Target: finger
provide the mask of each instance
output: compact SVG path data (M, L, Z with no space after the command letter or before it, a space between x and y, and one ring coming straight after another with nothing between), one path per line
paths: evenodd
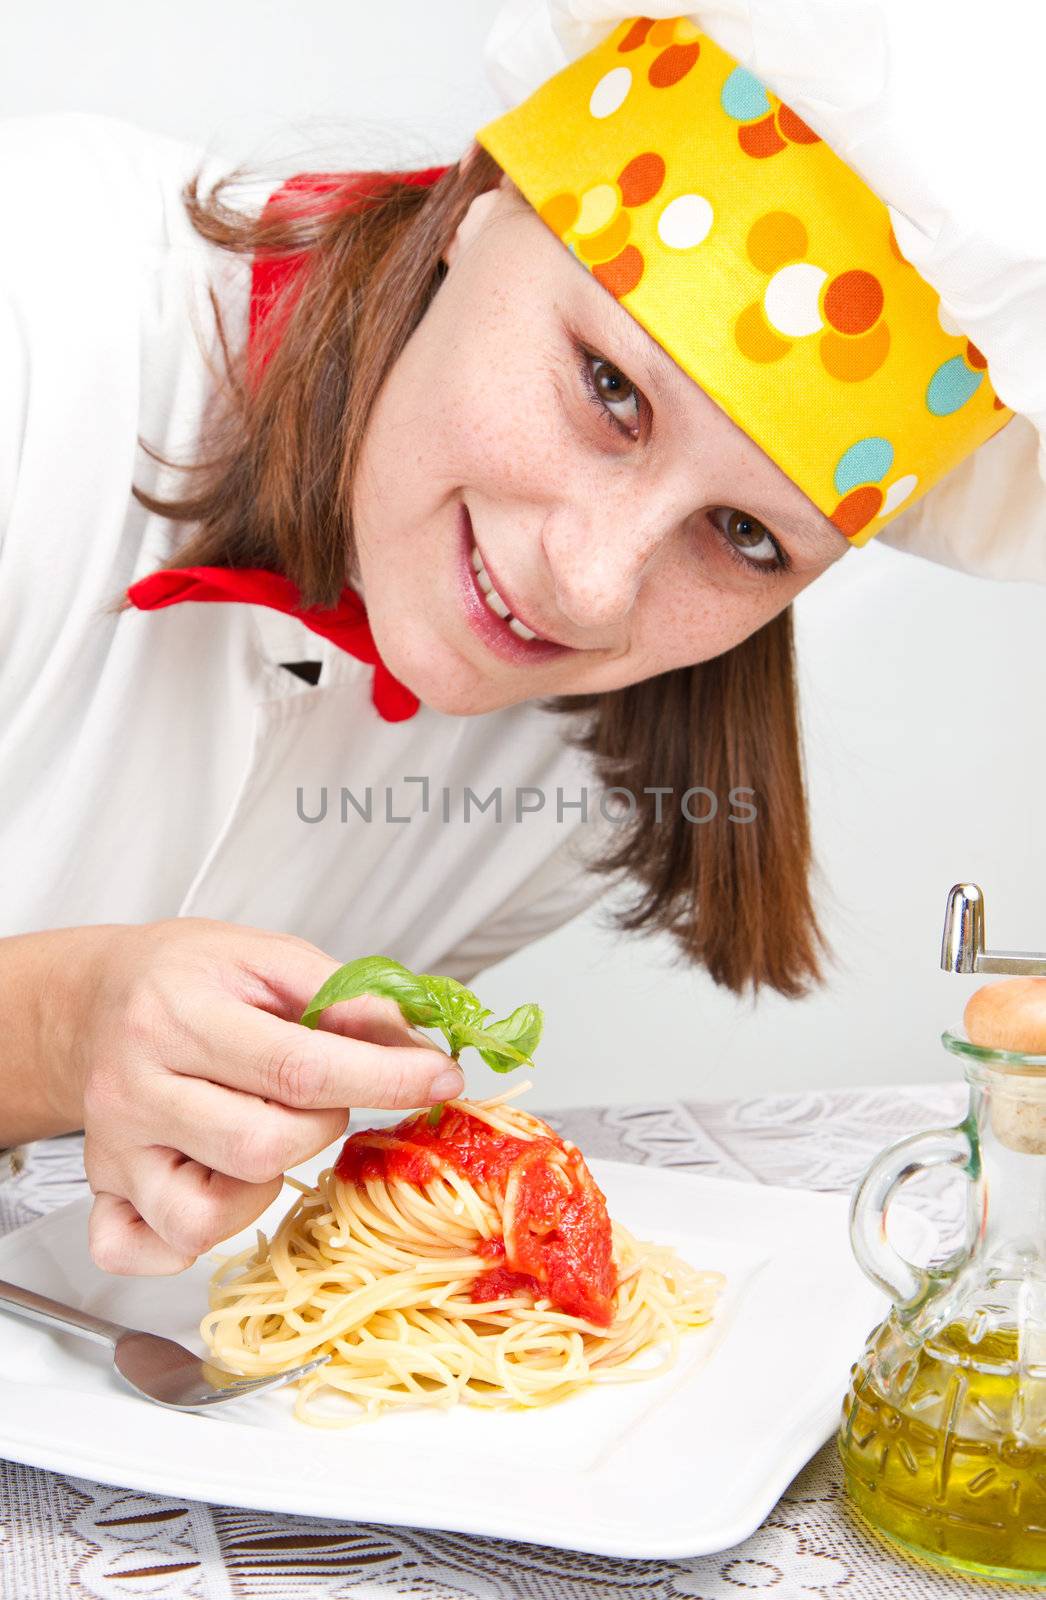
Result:
M383 996L365 995L329 1006L321 1013L317 1024L318 1028L382 1046L424 1047L439 1051L446 1057L447 1053L437 1042L409 1024L395 1001ZM300 1021L300 1014L285 1020Z
M173 1249L146 1223L125 1197L99 1190L95 1195L88 1223L88 1241L91 1258L102 1271L118 1275L153 1275L174 1274L191 1265L193 1258Z
M322 1151L345 1134L348 1120L347 1108L296 1110L210 1081L165 1071L150 1079L147 1094L131 1108L128 1132L134 1141L146 1146L155 1142L160 1127L164 1143L206 1167L253 1184L266 1183Z
M91 1177L91 1185L127 1199L140 1218L176 1253L183 1266L254 1221L282 1193L282 1176L265 1183L253 1184L214 1171L172 1149L155 1145L117 1152L96 1154Z
M237 964L242 983L236 993L248 1003L288 1021L299 1022L306 1006L340 964L317 947L294 937L253 930L250 942L241 941ZM395 1001L385 996L364 995L326 1007L321 1015L318 1027L383 1045L421 1045L438 1050L442 1047L409 1025Z
M460 1095L465 1084L461 1071L445 1053L418 1046L385 1046L299 1025L223 996L205 1008L205 1029L189 1018L188 1031L168 1065L187 1075L204 1078L297 1109L345 1108L355 1106L398 1108L424 1106Z

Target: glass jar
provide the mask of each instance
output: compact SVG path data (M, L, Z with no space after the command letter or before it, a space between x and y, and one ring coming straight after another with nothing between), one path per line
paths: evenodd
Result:
M945 1032L942 1043L961 1060L969 1090L969 1113L959 1126L914 1134L880 1155L864 1176L851 1207L851 1243L862 1269L894 1302L852 1371L838 1442L851 1503L872 1528L916 1555L960 1570L1037 1586L1046 1586L1046 1056L977 1047L959 1033ZM886 1238L886 1210L899 1185L919 1169L950 1164L967 1179L966 1240L949 1258L923 1269L902 1258Z

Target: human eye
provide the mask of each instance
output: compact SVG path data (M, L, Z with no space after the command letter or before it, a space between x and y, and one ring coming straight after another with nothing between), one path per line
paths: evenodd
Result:
M790 569L790 561L781 546L765 525L747 513L731 507L715 507L708 512L709 520L720 535L724 551L741 567L763 574L779 574Z
M637 387L611 362L580 345L577 349L582 380L587 396L597 408L602 419L611 427L634 439L639 437L644 399Z

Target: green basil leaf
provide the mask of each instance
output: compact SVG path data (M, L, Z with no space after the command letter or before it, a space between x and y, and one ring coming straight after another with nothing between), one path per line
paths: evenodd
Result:
M481 1006L476 995L456 980L442 975L420 974L419 981L424 985L440 1016L435 1024L443 1033L455 1058L467 1042L468 1030L487 1014Z
M334 971L309 1002L300 1020L306 1026L315 1027L319 1016L328 1006L366 994L374 994L395 1000L407 1021L417 1026L441 1026L442 1010L430 994L427 980L419 977L401 964L387 957L369 956L347 963Z
M533 1065L531 1058L532 1042L528 1050L519 1046L530 1042L528 1035L535 1040L540 1034L540 1012L537 1021L532 1018L526 1019L529 1026L524 1028L522 1019L517 1025L521 1036L517 1043L500 1036L499 1029L507 1029L510 1018L499 1024L492 1024L484 1028L473 1028L468 1031L462 1043L476 1049L488 1066L500 1073L508 1072L520 1065Z
M370 956L348 963L332 973L306 1007L300 1022L314 1028L321 1013L329 1006L367 993L394 999L408 1023L442 1031L455 1060L466 1046L475 1048L487 1065L501 1074L531 1061L532 1053L541 1036L543 1021L542 1009L533 1003L520 1006L506 1018L493 1021L491 1009L482 1007L476 994L453 978L436 974L416 974L389 957Z
M519 1065L530 1064L529 1059L516 1052L509 1054L508 1047L487 1048L476 1042L475 1047L487 1066L501 1074L515 1070Z
M438 1006L445 1023L450 1026L474 1020L480 1012L479 1000L474 993L456 980L442 975L420 974L418 980L426 989L434 1004Z
M513 1046L529 1059L540 1040L543 1028L543 1013L540 1007L532 1002L516 1008L505 1020L485 1023L484 1032L503 1042Z

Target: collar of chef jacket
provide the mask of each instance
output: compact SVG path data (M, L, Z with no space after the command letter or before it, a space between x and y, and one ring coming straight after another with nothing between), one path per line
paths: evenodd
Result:
M343 588L335 607L301 607L298 589L287 577L267 569L193 566L157 570L130 584L126 597L140 610L160 609L183 601L242 602L267 606L296 618L312 631L374 668L372 700L379 715L388 722L406 721L419 709L419 698L394 676L380 657L361 597L349 584ZM293 300L293 287L307 257L267 257L260 253L252 260L248 334L249 375L255 381L273 352ZM367 204L363 189L389 178L422 186L432 183L446 170L445 166L393 174L300 174L284 183L268 200L263 216L292 206L299 214L313 206ZM266 338L259 338L264 325Z

